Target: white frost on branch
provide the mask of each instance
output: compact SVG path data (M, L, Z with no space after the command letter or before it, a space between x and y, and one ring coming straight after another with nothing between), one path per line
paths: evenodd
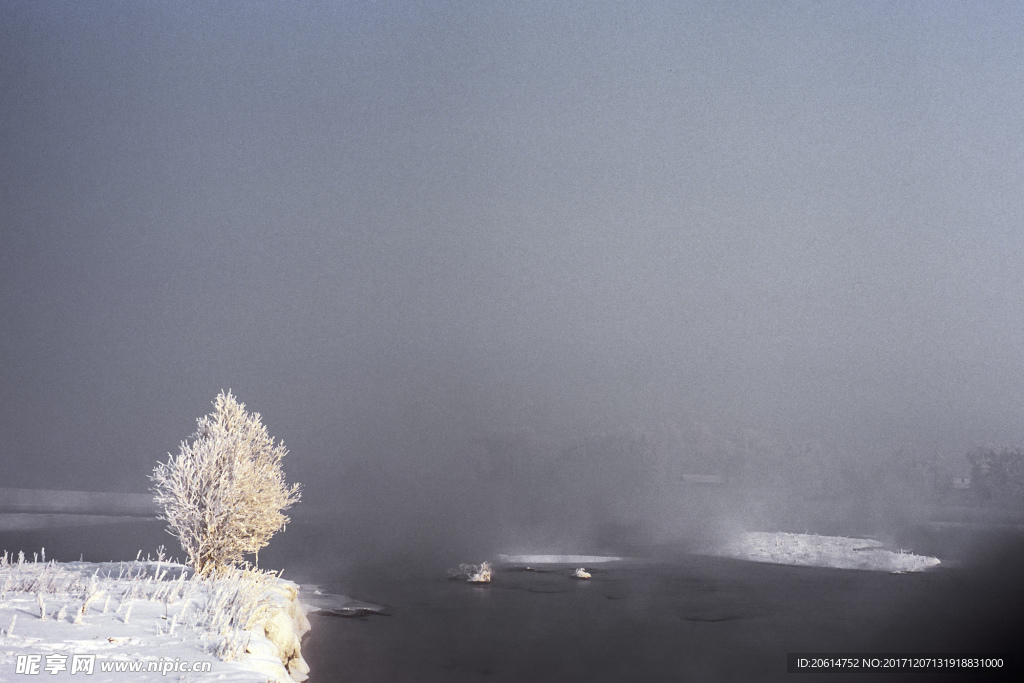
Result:
M214 413L199 419L192 443L182 443L179 454L157 465L151 477L156 502L164 509L161 518L169 523L169 532L177 537L193 568L200 574L242 564L245 554L257 555L273 534L285 527L290 519L282 513L300 500L300 485L286 485L281 462L287 451L282 443L275 444L257 413L248 413L230 392L217 395Z

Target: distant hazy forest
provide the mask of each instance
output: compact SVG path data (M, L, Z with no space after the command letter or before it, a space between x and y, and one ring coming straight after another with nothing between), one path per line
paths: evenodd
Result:
M824 531L845 523L871 530L921 518L931 506L998 506L1024 509L1024 449L999 446L977 447L966 454L959 466L942 461L934 451L911 444L853 457L834 450L817 438L802 440L771 435L767 430L745 429L730 434L717 432L699 421L612 430L561 442L548 441L528 430L496 433L475 442L472 469L475 487L500 523L521 529L544 530L554 520L598 541L630 538L649 541L723 524L802 527Z

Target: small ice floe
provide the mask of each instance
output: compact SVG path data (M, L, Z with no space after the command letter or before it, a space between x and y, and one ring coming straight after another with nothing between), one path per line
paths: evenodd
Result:
M309 609L309 613L325 616L344 617L358 617L375 614L380 615L387 614L383 606L356 600L344 595L338 595L322 592L319 587L311 585L301 585L299 594L301 602Z
M467 582L474 583L491 583L493 573L490 563L485 561L481 565L461 564L458 569L452 569L448 571L449 578L458 579L465 578Z
M573 573L573 577L580 579L589 579L593 577L585 568L581 567L575 569Z

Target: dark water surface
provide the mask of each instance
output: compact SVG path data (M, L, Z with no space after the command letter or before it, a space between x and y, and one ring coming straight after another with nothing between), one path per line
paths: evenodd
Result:
M445 568L486 559L453 549L407 556L359 551L360 539L347 543L328 527L293 526L260 557L266 566L285 569L286 579L319 583L324 590L387 606L387 614L350 618L311 616L312 629L302 644L314 683L352 682L571 681L732 681L1003 680L996 677L889 674L787 674L787 652L1016 653L1018 665L1024 631L1024 544L1018 535L992 540L971 557L960 548L961 560L924 573L900 574L777 566L652 549L648 560L592 571L592 580L574 580L567 568L542 573L499 568L491 585L477 586L446 578ZM131 559L171 540L154 522L0 534L0 545L9 550L47 546L47 558L99 560Z
M443 575L421 576L379 568L324 587L388 605L388 615L346 619L313 616L313 629L303 648L318 681L662 681L835 680L836 675L786 674L786 652L984 652L1005 649L1019 616L1007 612L997 592L988 590L982 577L944 569L921 574L894 574L765 565L691 555L671 561L593 571L593 579L580 582L565 572L498 571L492 584L483 587L445 579Z

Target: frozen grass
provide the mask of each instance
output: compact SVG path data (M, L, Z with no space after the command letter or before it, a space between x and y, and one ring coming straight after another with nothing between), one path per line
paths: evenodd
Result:
M901 549L895 551L886 549L880 540L774 532L749 532L741 535L723 548L718 555L759 562L792 565L882 571L897 573L922 571L941 563L937 558L917 555Z
M156 559L100 563L28 561L23 553L0 556L0 626L5 625L0 650L0 680L14 673L16 655L37 653L96 654L98 658L217 660L210 677L228 681L303 680L308 670L299 651L299 639L308 626L295 586L271 572L229 569L207 577L196 576L189 568L165 558L161 551Z

